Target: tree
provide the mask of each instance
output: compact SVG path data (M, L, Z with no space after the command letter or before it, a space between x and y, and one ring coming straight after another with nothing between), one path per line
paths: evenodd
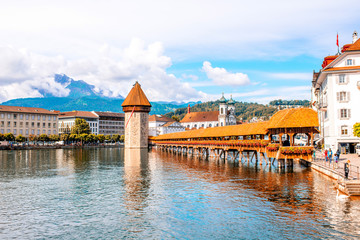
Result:
M106 135L105 138L106 141L110 141L111 140L111 136L110 135Z
M53 142L58 141L60 140L60 137L58 135L54 134L53 134L49 136L49 140L51 141L55 141Z
M38 139L36 135L31 134L30 136L29 134L29 140L32 141L37 141L37 139Z
M25 137L20 134L20 135L17 136L15 140L18 142L23 143L21 142L25 142L26 138L25 140Z
M75 124L71 131L71 134L89 134L91 133L89 124L85 121L87 120L77 118L75 121Z
M103 134L98 134L100 135L97 135L98 140L101 144L102 143L105 141L105 136Z
M69 134L63 134L60 136L60 140L65 141L63 142L69 141Z
M43 141L44 144L46 140L47 142L49 139L49 137L45 134L41 134L38 139L39 141Z
M180 119L178 115L173 115L171 118L177 122L181 121L180 120Z
M15 140L15 136L11 133L6 133L4 136L5 140L8 141L14 141Z
M353 132L354 136L359 137L360 137L360 123L355 123L357 124L354 124L353 128Z
M119 141L123 143L125 140L125 136L123 135L121 135L120 139L121 140Z
M77 139L77 134L70 134L69 136L69 140L72 141L76 141Z
M4 134L1 134L0 132L0 141L4 141L5 139Z
M116 134L112 135L111 139L115 142L121 141L120 140L120 136L121 135Z

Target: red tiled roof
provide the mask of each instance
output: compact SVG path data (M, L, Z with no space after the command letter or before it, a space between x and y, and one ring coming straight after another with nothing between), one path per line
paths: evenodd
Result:
M140 85L137 81L125 99L121 106L123 107L130 106L142 106L151 107L151 105L142 89Z
M274 128L280 128L313 127L318 127L319 125L318 119L317 112L310 108L289 108L291 109L287 109L281 110L276 113L270 118L268 127L269 129Z
M360 39L358 39L358 40L346 49L345 51L359 51L360 49Z
M58 115L58 112L46 110L47 109L40 108L26 107L12 106L0 105L0 112L7 112L24 113L28 113L45 114Z
M175 123L175 121L171 122L168 122L162 125L161 127L168 127Z
M335 67L326 69L323 71L335 71L350 70L360 70L360 66L348 66L344 67Z
M218 111L212 111L210 112L193 112L187 113L184 117L180 122L184 123L187 122L201 122L214 121L218 121L218 117L219 113Z
M83 111L72 111L70 112L63 112L59 114L59 118L76 117L93 118L97 118L99 117L95 114L91 112Z
M156 121L161 122L174 122L174 120L165 116L161 115L150 115L149 118L149 123L150 121L152 122Z

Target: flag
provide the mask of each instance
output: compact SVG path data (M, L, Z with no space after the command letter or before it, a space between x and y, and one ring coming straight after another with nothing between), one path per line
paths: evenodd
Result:
M338 33L337 34L337 38L336 43L339 48L339 46Z
M130 116L125 126L125 128L126 128L134 112L135 108L135 106L134 106Z

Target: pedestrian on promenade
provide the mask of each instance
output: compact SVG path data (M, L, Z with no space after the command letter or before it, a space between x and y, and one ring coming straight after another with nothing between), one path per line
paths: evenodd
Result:
M339 159L337 154L335 152L334 157L334 168L336 168L337 170L338 166L338 161Z
M340 158L340 149L339 147L336 153L338 157L339 160Z
M325 157L325 161L327 162L328 160L328 153L327 148L324 153Z
M315 161L316 157L316 150L314 150L313 153L313 161Z
M329 160L330 164L331 164L333 152L332 151L330 147L329 151L328 156L329 154Z
M348 179L349 172L350 168L350 160L349 160L345 163L344 168L345 174L345 178Z

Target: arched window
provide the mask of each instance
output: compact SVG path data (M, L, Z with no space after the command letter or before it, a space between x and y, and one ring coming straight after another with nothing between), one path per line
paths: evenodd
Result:
M212 127L212 124L209 124L209 127Z
M223 114L223 108L221 108L221 114Z
M221 122L221 126L223 126L223 122Z
M196 125L195 123L194 128L197 128L197 124Z
M201 127L204 127L204 124L202 124Z

